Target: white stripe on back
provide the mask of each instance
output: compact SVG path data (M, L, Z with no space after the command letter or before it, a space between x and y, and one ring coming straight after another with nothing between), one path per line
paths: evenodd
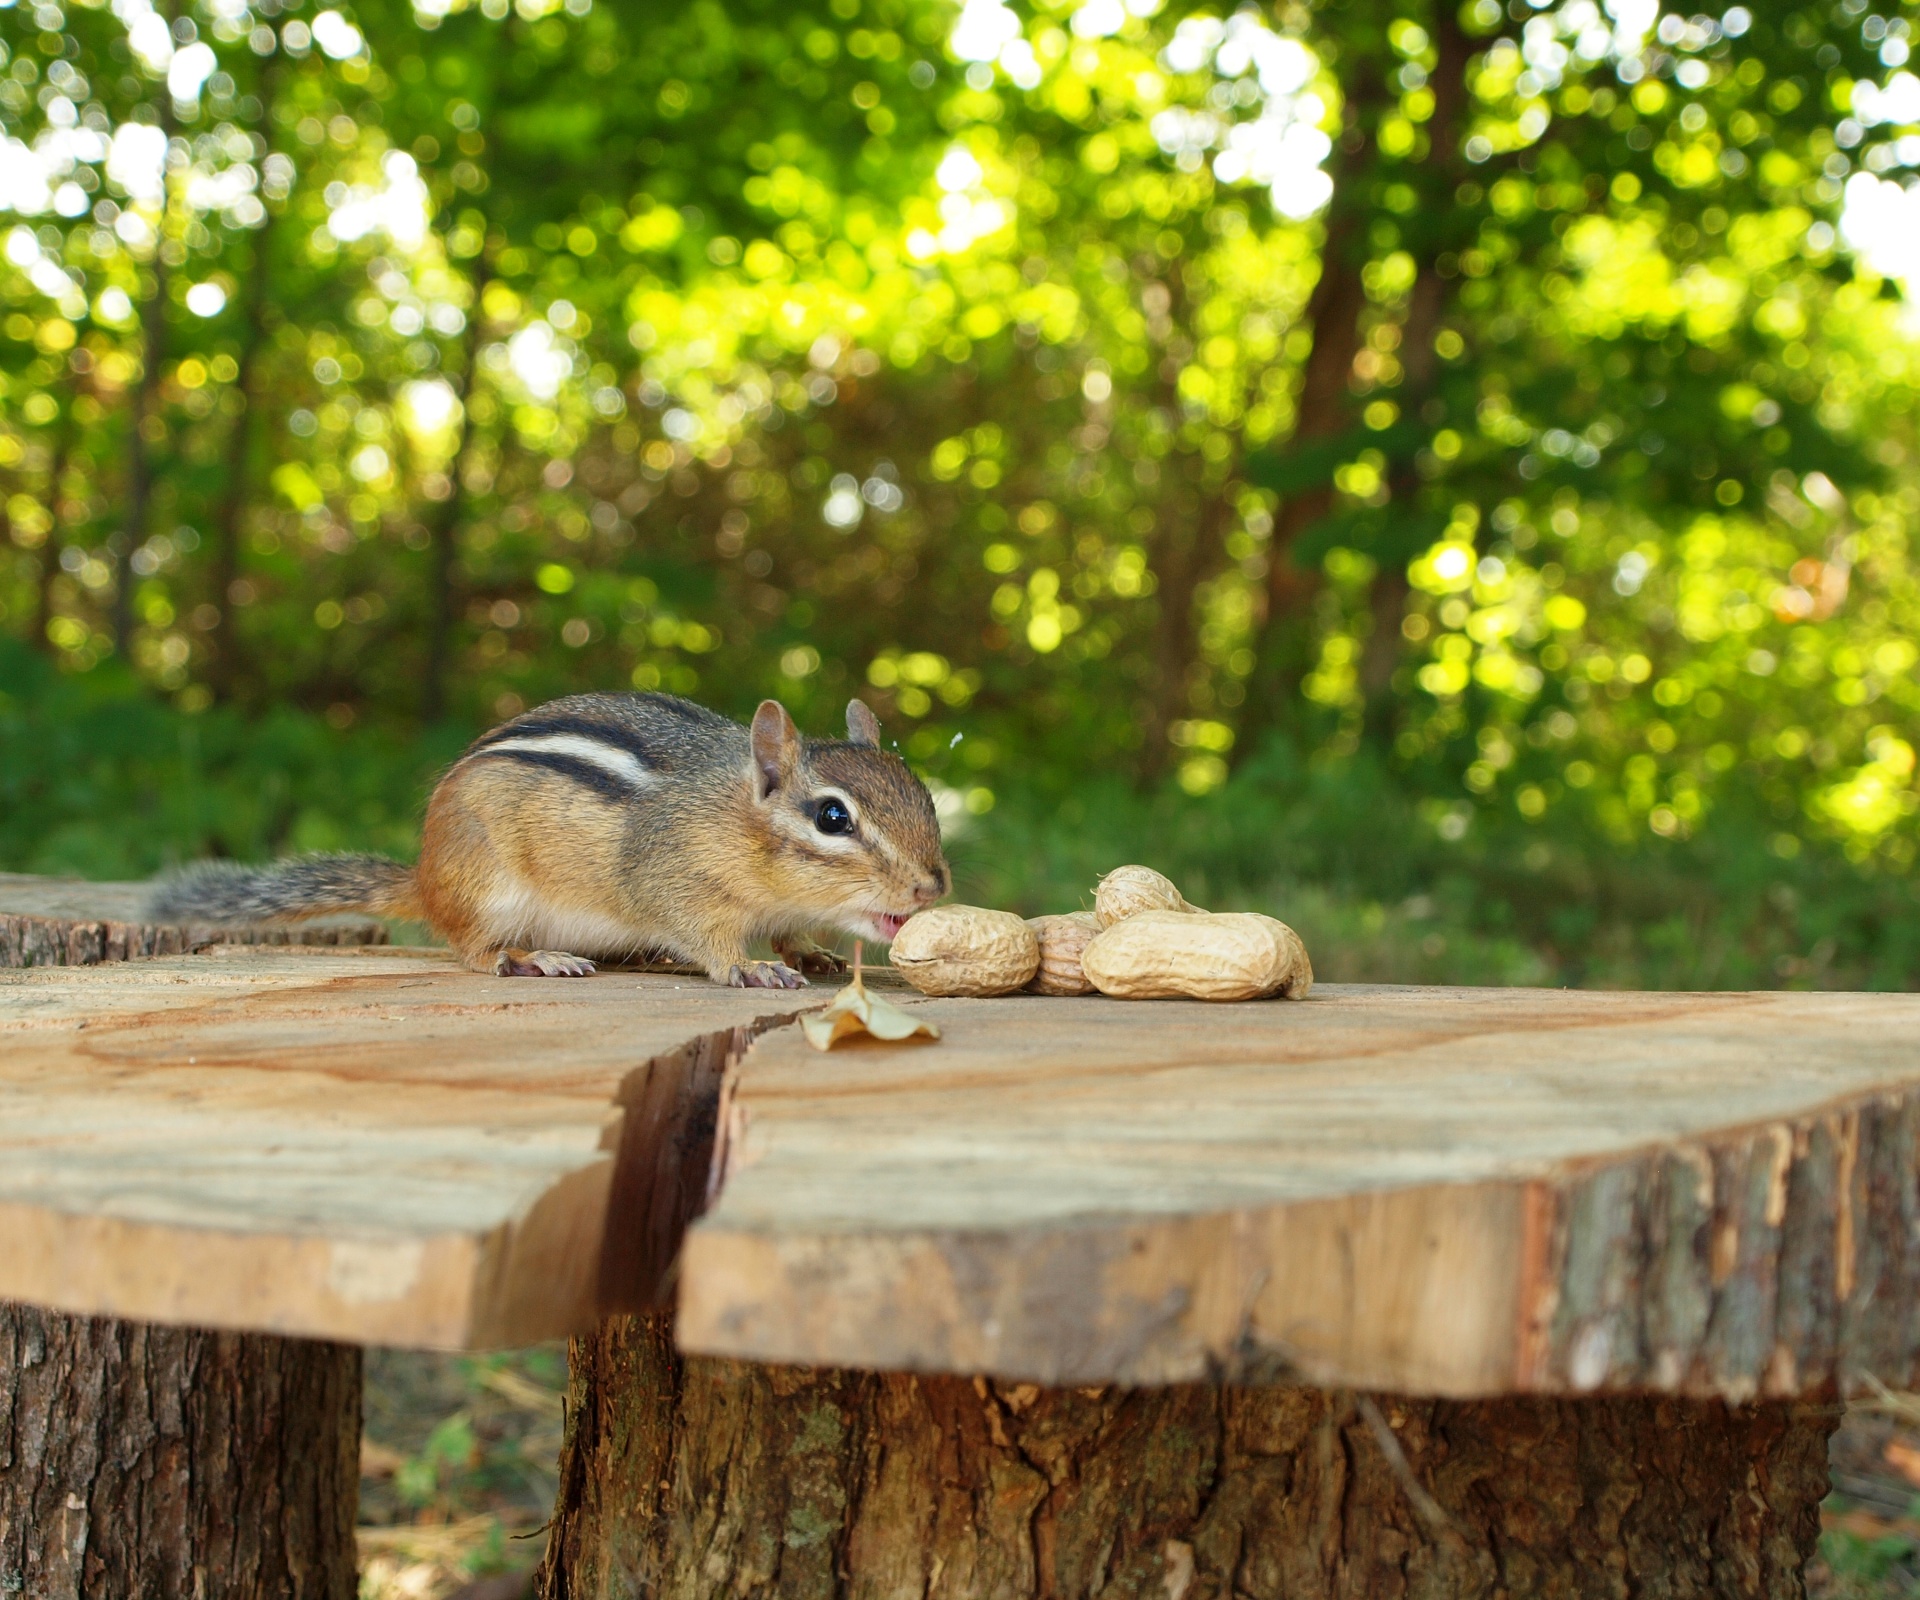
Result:
M638 788L648 787L658 782L658 775L631 752L602 743L588 736L576 734L549 734L524 736L496 741L472 753L476 757L514 751L563 755L588 762Z

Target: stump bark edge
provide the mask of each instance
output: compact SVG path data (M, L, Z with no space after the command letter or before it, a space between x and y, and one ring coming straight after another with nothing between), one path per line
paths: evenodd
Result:
M1041 1600L1322 1600L1398 1597L1801 1597L1827 1488L1826 1444L1841 1408L1823 1399L1739 1405L1665 1395L1438 1401L1293 1387L1046 1388L974 1378L801 1369L677 1355L666 1317L614 1319L572 1345L567 1430L555 1523L536 1591L545 1600L698 1600L744 1593L772 1600Z
M0 1302L0 1596L59 1600L354 1600L362 1355L354 1346L81 1317Z

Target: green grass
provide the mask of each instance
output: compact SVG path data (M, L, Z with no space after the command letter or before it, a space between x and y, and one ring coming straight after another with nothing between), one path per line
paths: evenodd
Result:
M1900 1536L1869 1538L1838 1528L1828 1528L1821 1534L1818 1557L1809 1573L1808 1591L1813 1600L1888 1600L1920 1594L1920 1553L1911 1539Z
M526 1568L538 1559L555 1494L566 1371L565 1346L549 1343L522 1351L460 1356L382 1349L368 1351L359 1514L362 1600L431 1600L475 1578Z

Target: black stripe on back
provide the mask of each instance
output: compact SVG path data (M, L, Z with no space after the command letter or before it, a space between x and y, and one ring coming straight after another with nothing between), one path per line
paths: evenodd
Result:
M525 737L570 736L585 738L633 755L644 765L657 770L665 764L659 750L650 748L636 730L584 717L565 715L540 716L532 715L504 724L481 736L472 747L473 753L484 753L488 747L501 741Z
M586 760L559 752L481 748L472 752L473 758L488 757L514 761L568 778L610 799L631 802L637 791L606 769Z
M658 693L647 693L633 697L686 721L708 726L716 724L731 725L729 719L712 710L678 696Z

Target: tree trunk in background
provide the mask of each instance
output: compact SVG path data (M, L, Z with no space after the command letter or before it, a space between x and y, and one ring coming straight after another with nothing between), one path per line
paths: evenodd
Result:
M1199 587L1216 573L1236 509L1228 492L1236 474L1233 465L1215 469L1202 452L1169 455L1165 466L1184 465L1183 482L1161 497L1150 559L1156 586L1152 683L1141 704L1142 749L1137 776L1148 785L1165 776L1173 758L1169 729L1189 708L1190 675L1197 661L1198 627L1195 608ZM1165 275L1165 332L1179 331L1196 347L1205 337L1193 325L1193 302L1185 269L1176 267ZM1177 363L1163 359L1159 368L1159 398L1168 415L1181 415Z
M460 444L449 466L450 490L428 522L426 660L421 703L421 719L430 724L445 715L456 602L454 571L458 556L458 535L465 508L465 479L476 430L466 410L472 393L481 344L483 294L491 277L491 240L476 262L472 291L473 300L466 326L461 369L447 376L462 412Z
M358 1347L66 1316L0 1301L0 1595L42 1600L354 1600L361 1370Z
M1359 674L1364 731L1376 743L1390 742L1400 702L1391 683L1405 647L1401 629L1410 590L1405 562L1396 557L1382 560L1371 582L1369 598L1370 628L1363 643ZM1400 401L1408 417L1418 417L1433 395L1436 363L1434 342L1449 302L1445 282L1439 275L1430 256L1422 260L1409 299L1400 348L1403 376ZM1411 457L1397 464L1390 478L1392 497L1404 505L1418 492L1419 476Z
M1369 592L1370 630L1363 643L1358 674L1364 735L1382 747L1392 744L1400 702L1392 683L1406 645L1401 630L1411 589L1403 565L1384 566L1374 575Z
M1170 727L1187 710L1189 672L1195 661L1198 637L1194 606L1200 585L1215 572L1234 511L1223 486L1198 490L1198 505L1190 527L1177 532L1164 526L1154 556L1157 610L1155 641L1156 673L1153 691L1146 704L1141 767L1141 777L1149 783L1165 774L1172 755ZM1197 470L1205 471L1205 460L1196 463Z
M1463 150L1469 122L1470 96L1467 77L1475 52L1474 42L1461 29L1457 9L1440 6L1434 12L1436 65L1429 83L1434 95L1434 109L1427 125L1429 139L1427 199L1433 206L1446 208L1438 214L1444 216L1454 209L1454 191L1465 172ZM1465 220L1471 226L1475 220L1469 215Z
M234 419L226 454L226 484L211 526L208 593L218 616L207 638L210 656L206 679L217 700L231 700L241 667L231 590L239 578L240 547L244 529L245 513L253 486L250 471L258 406L256 390L259 359L265 339L265 284L267 236L271 219L255 237L256 269L249 285L234 388L243 408Z
M207 682L217 700L230 701L241 672L240 652L231 591L238 580L245 514L254 486L250 473L258 430L260 360L266 343L272 242L277 214L268 209L264 223L252 234L253 268L247 280L240 345L232 391L242 403L227 442L225 486L210 527L208 592L217 616L206 638L209 654ZM263 64L256 87L261 103L273 107L277 55Z
M446 678L449 666L453 617L453 570L457 556L456 541L462 498L461 471L471 430L470 422L450 475L452 485L447 500L440 505L438 514L428 520L426 591L426 655L421 696L420 718L426 723L436 723L446 711Z
M1361 274L1368 254L1366 199L1358 192L1365 142L1357 126L1348 135L1362 144L1338 165L1321 254L1321 272L1304 313L1314 341L1304 368L1295 428L1285 453L1295 455L1327 443L1354 426L1348 387L1354 360L1361 348L1359 317L1367 302ZM1328 513L1332 499L1331 481L1321 481L1286 493L1276 511L1269 541L1269 566L1262 619L1254 641L1255 663L1236 748L1240 758L1252 755L1262 736L1286 722L1288 705L1308 667L1306 630L1310 604L1317 587L1317 573L1294 566L1291 550L1303 533Z
M67 472L73 429L71 388L57 391L59 411L54 430L45 493L49 525L36 557L34 611L28 622L28 643L45 654L57 654L46 629L54 614L53 584L59 571L62 485Z
M155 475L148 423L159 423L160 370L166 354L168 271L163 253L166 240L166 206L163 202L153 262L154 289L141 308L140 376L132 395L127 462L128 478L126 513L114 555L114 578L110 608L110 629L114 652L129 664L132 627L132 554L148 540ZM176 130L169 96L160 95L160 125L170 141ZM164 5L160 12L172 22L173 8Z
M1453 292L1438 268L1441 255L1467 247L1478 219L1455 204L1454 192L1464 173L1461 152L1467 121L1467 73L1474 51L1453 10L1442 6L1435 11L1436 67L1430 83L1436 101L1427 129L1431 147L1422 171L1422 205L1427 220L1416 256L1416 278L1408 303L1399 352L1403 371L1400 402L1407 419L1439 423L1425 414L1435 395L1437 370L1436 338L1453 303ZM1400 629L1410 588L1404 563L1383 560L1373 580L1370 601L1372 627L1363 647L1360 675L1365 733L1378 744L1391 741L1399 701L1392 691L1392 679L1405 647ZM1412 458L1397 463L1390 482L1393 499L1404 504L1418 491L1419 478Z
M1374 214L1369 186L1374 129L1391 100L1381 61L1363 60L1344 72L1353 95L1348 126L1333 168L1335 186L1326 219L1321 274L1304 314L1314 340L1305 368L1289 455L1332 440L1355 425L1349 387L1354 359L1363 347L1359 319L1368 302L1361 274L1372 248L1369 233ZM1405 377L1398 397L1405 415L1414 420L1433 389L1433 340L1449 298L1434 265L1440 253L1461 243L1449 237L1459 213L1452 196L1458 177L1472 47L1451 8L1442 6L1433 15L1437 52L1427 159L1402 169L1421 191L1416 215L1404 221L1419 265L1400 345ZM1301 536L1333 508L1332 482L1324 480L1285 495L1274 517L1264 618L1254 641L1256 662L1237 747L1238 759L1253 754L1261 736L1286 721L1289 704L1310 664L1309 609L1318 574L1294 565L1290 552ZM1397 616L1390 635L1375 627L1371 648L1398 654ZM1405 467L1391 481L1396 500L1406 498L1417 484ZM1384 615L1393 596L1385 591L1373 600L1376 619ZM1404 573L1382 576L1387 589L1405 591ZM1380 662L1363 664L1362 679L1381 677Z
M1513 1399L1474 1403L1357 1397L1305 1388L1046 1389L966 1378L818 1371L676 1356L665 1319L618 1319L573 1344L559 1504L537 1591L547 1600L704 1600L713 1595L810 1596L1187 1600L1626 1595L1662 1600L1709 1595L1799 1599L1827 1484L1825 1445L1839 1408L1772 1403L1743 1409L1667 1398Z
M148 538L154 475L148 428L149 419L157 419L158 369L164 357L164 301L166 293L166 268L157 253L154 262L156 289L143 311L142 375L135 389L129 429L127 509L114 549L114 581L110 610L110 627L115 653L128 660L132 629L132 555Z

